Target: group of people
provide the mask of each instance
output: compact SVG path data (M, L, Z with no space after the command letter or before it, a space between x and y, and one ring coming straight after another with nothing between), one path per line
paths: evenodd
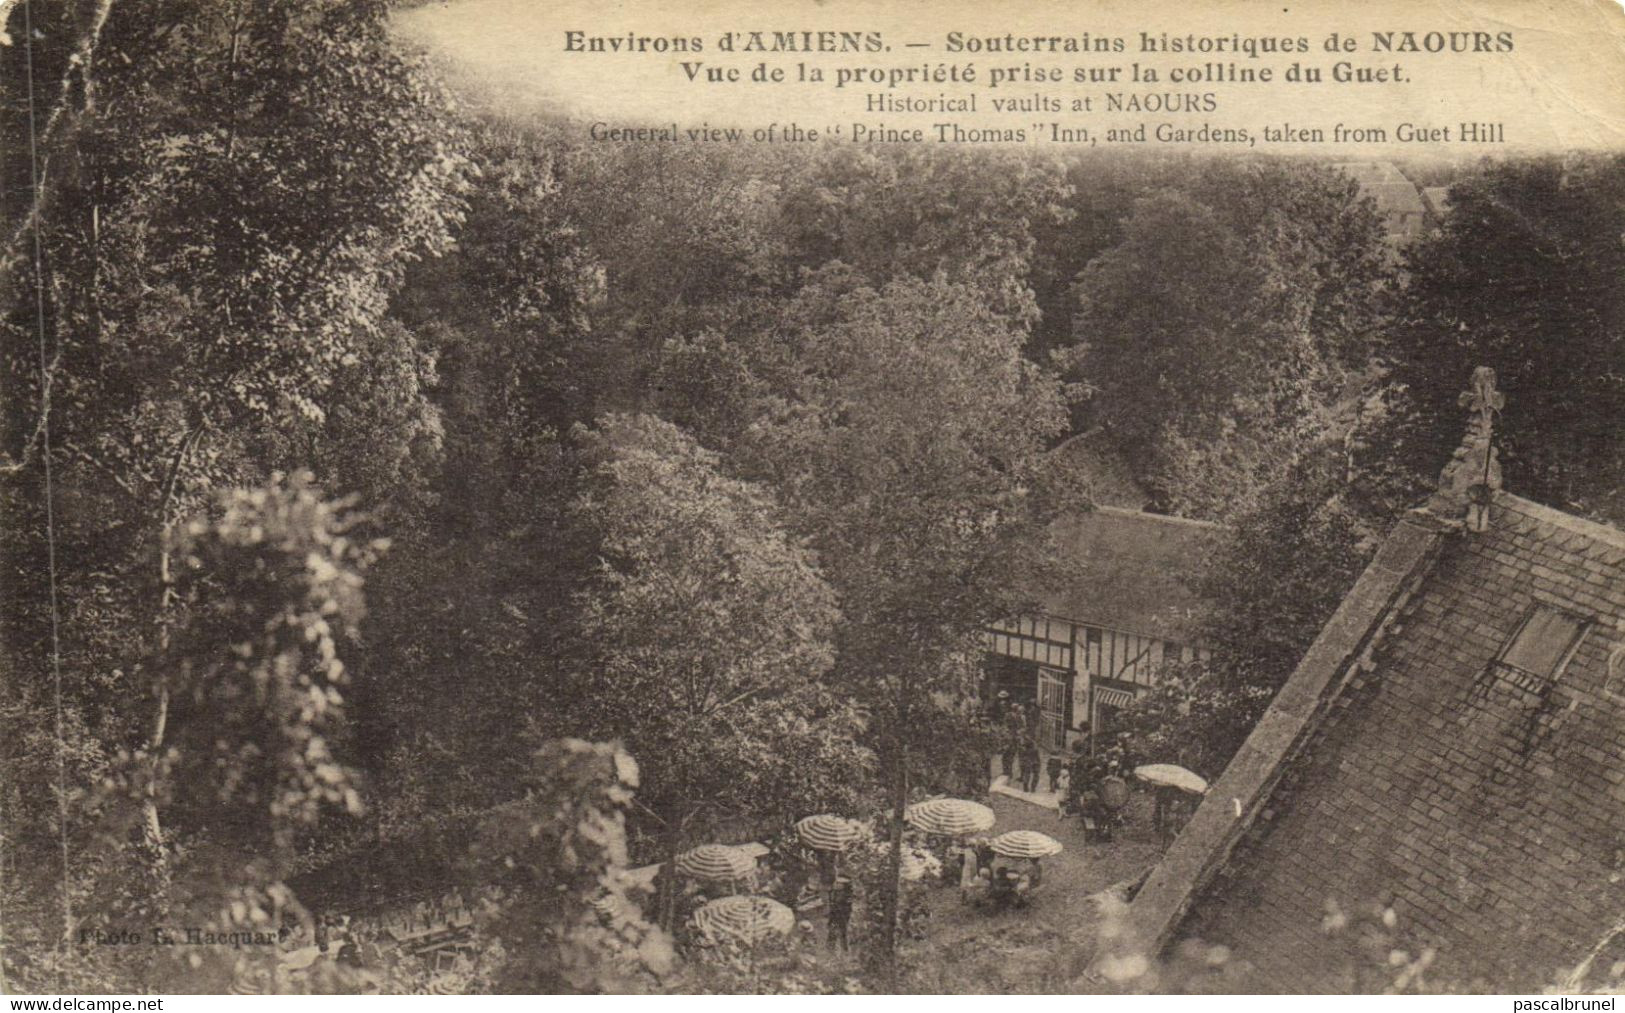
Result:
M1121 734L1091 754L1083 740L1075 744L1069 767L1066 794L1061 807L1063 813L1083 817L1087 829L1106 839L1110 839L1112 830L1122 824L1127 798L1128 781L1139 761L1128 733Z
M1103 777L1115 775L1127 776L1139 761L1128 733L1121 733L1091 755L1087 743L1087 735L1073 744L1071 756L1056 754L1046 757L1040 744L1041 732L1038 709L1032 704L1012 699L1008 691L999 691L988 717L996 724L999 736L1001 771L1008 783L1030 793L1036 792L1045 777L1049 792L1064 792L1073 801L1095 789Z
M954 869L953 863L957 862L961 901L968 904L984 898L995 910L1024 905L1042 882L1042 869L1038 859L1013 859L996 855L987 837L977 837L951 847L945 878L951 882Z
M1128 785L1140 760L1129 732L1122 732L1090 749L1087 734L1073 744L1070 755L1056 754L1045 756L1040 744L1039 712L1033 704L1013 699L1009 691L1000 690L987 716L998 731L1000 768L1008 784L1034 794L1047 774L1048 791L1062 795L1062 813L1083 816L1086 826L1109 838L1112 827L1121 826Z
M1000 691L995 706L996 716L1000 723L1001 745L1000 757L1001 771L1008 783L1020 786L1021 790L1031 793L1038 790L1043 759L1039 743L1039 721L1036 707L1011 699L1008 691ZM1052 764L1051 791L1055 790L1061 767L1058 762Z

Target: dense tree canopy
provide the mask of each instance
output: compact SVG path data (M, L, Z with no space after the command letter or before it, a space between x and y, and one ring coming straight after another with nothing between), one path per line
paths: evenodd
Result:
M781 326L783 360L769 365L772 410L754 428L741 455L776 488L815 546L844 611L836 639L838 678L869 710L900 822L912 755L940 770L953 764L952 745L929 733L941 726L928 716L935 710L963 711L970 702L980 634L992 617L1012 612L1019 602L1018 574L1036 564L1049 500L1039 460L1046 442L1064 426L1065 404L1060 382L1021 356L1024 331L992 307L979 289L945 280L901 279L875 290L837 265L811 281L790 307Z
M170 753L206 729L260 734L258 721L226 721L213 705L240 697L258 673L285 679L284 661L234 668L219 639L197 638L186 617L268 605L298 591L275 578L243 600L230 583L258 572L253 566L191 587L175 555L193 548L174 539L183 517L230 515L213 490L258 485L291 463L320 469L325 486L409 502L401 463L434 427L411 337L386 318L390 299L413 260L445 250L461 210L465 160L442 97L388 38L382 3L150 3L131 7L67 2L27 5L33 32L16 32L40 58L36 81L62 80L29 111L7 105L2 146L34 158L5 160L29 178L6 188L0 347L12 396L4 400L4 562L9 575L3 643L24 707L52 701L41 726L62 728L54 747L85 762L64 776L7 783L25 797L57 790L84 800L55 814L64 838L83 836L91 804L82 779L117 751L144 757L141 771L121 771L156 788L141 792L153 894L136 900L161 917L171 873L206 882L215 872L200 860L219 813L168 792ZM68 847L62 876L6 884L7 892L55 888L103 896L107 884L142 883L125 864L73 863ZM232 795L259 775L205 765L220 791ZM21 95L29 63L6 55L7 95ZM176 682L180 651L193 672L231 673ZM289 522L284 538L316 537L303 520ZM63 937L73 932L73 904L61 904ZM399 366L373 372L362 367L362 355ZM252 753L256 745L227 738L225 750Z
M1376 219L1349 179L1320 168L1279 164L1215 167L1193 185L1150 193L1135 202L1121 242L1092 259L1079 277L1076 368L1097 393L1089 404L1166 508L1199 516L1220 516L1285 466L1326 427L1326 412L1358 375L1374 342L1384 258Z
M611 416L580 440L589 463L581 495L571 507L574 522L597 547L597 566L578 596L569 638L576 646L559 677L553 722L575 733L622 739L635 754L659 759L646 765L639 804L659 817L663 836L675 846L707 840L733 826L783 826L812 808L852 809L868 773L867 756L852 745L859 717L825 679L834 657L829 641L838 616L834 596L805 549L786 535L773 500L761 489L719 473L717 458L669 424L646 416Z
M1244 735L1386 530L1456 444L1456 394L1474 364L1497 367L1510 402L1497 427L1512 488L1599 517L1619 516L1622 161L1607 158L1488 164L1456 181L1449 215L1395 272L1371 204L1344 175L1303 162L845 145L596 145L571 125L461 110L392 35L387 1L45 0L6 8L39 84L34 156L0 163L0 513L0 672L3 972L28 987L165 988L178 973L212 989L258 980L270 958L223 953L194 967L161 950L74 947L74 929L111 915L239 929L307 922L321 905L415 903L411 889L348 874L366 856L411 848L423 891L460 887L476 904L480 987L585 991L665 986L675 951L624 872L701 840L769 839L807 813L889 814L982 756L975 689L987 625L1020 613L1051 560L1050 521L1092 504L1053 447L1088 427L1167 511L1226 521L1229 534L1197 580L1218 607L1204 635L1215 661L1168 677L1137 720L1210 774ZM28 151L28 109L0 105L0 149ZM5 53L0 88L23 95L24 63ZM310 987L355 989L347 971ZM869 855L868 879L898 883ZM897 925L896 893L875 923Z

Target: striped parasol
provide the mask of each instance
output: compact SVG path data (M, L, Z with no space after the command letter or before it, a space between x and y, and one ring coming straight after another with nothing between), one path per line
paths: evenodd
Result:
M947 836L957 836L989 830L996 820L992 810L978 803L954 798L939 798L911 805L905 812L905 819L912 826L925 833Z
M249 974L235 977L228 989L227 994L238 995L259 995L274 994L269 988L269 982L265 980L263 975Z
M425 994L432 995L462 995L468 992L472 983L466 975L454 971L433 977L427 984L424 990Z
M788 907L767 897L734 895L710 901L695 912L693 916L696 928L710 938L729 937L751 945L771 935L785 935L795 926L795 913Z
M990 841L990 848L997 854L1012 858L1033 859L1059 854L1063 849L1062 844L1053 838L1040 832L1029 830L1015 830L1004 833Z
M843 851L862 838L862 832L854 821L831 814L820 814L804 818L796 824L798 834L802 842L809 847L821 851Z
M1207 781L1195 773L1180 766L1171 764L1150 764L1135 768L1134 773L1135 777L1149 784L1169 787L1196 794L1204 794L1209 790Z
M676 873L690 878L714 881L725 881L741 879L751 874L755 868L755 860L733 846L717 844L704 844L677 855L673 863Z

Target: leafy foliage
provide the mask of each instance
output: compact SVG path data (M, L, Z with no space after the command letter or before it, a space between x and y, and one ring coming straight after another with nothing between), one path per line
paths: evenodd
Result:
M409 335L383 322L389 298L410 261L444 250L459 212L463 168L441 99L386 39L384 5L366 2L232 4L202 0L114 9L101 29L91 90L110 100L76 104L47 156L57 168L39 194L45 313L37 322L27 276L13 269L0 279L7 305L0 350L19 396L7 399L3 431L7 454L25 463L5 492L18 511L4 550L25 571L11 644L27 645L30 670L40 670L43 610L44 498L36 442L46 404L39 382L37 323L46 329L50 401L59 596L68 615L65 657L88 677L70 702L107 741L129 744L147 737L151 716L127 705L144 678L139 662L155 653L156 568L167 530L221 486L256 484L291 460L322 466L327 484L377 495L398 491L408 449L432 443L433 419L419 388L426 375ZM84 4L62 3L40 17L61 40L91 18ZM372 372L360 367L361 355L403 367ZM357 418L356 408L371 401L387 418ZM329 420L326 410L339 395L348 405ZM403 445L372 459L397 436Z
M166 655L152 667L169 681L165 734L156 757L125 753L109 769L102 789L115 804L109 829L140 820L139 802L152 795L178 817L167 843L175 847L173 912L185 925L215 932L279 933L285 917L304 913L286 884L300 835L314 829L325 812L359 812L361 803L353 773L338 759L333 743L343 735L345 667L338 654L346 637L353 636L364 611L361 574L385 543L354 539L344 506L323 500L305 473L264 487L223 493L213 515L194 518L173 533L179 613ZM254 958L252 946L245 951L165 956L200 974L216 976L216 987L249 965L275 960L275 953Z
M325 806L359 811L360 799L349 772L335 759L329 740L342 729L345 667L339 656L342 639L354 635L364 612L361 572L388 543L355 539L341 506L323 501L305 473L284 484L223 494L218 517L188 521L174 536L178 595L183 611L162 670L172 682L166 756L172 796L180 783L188 786L182 805L195 808L188 825L239 851L257 841L287 852L295 826L312 824Z
M385 560L372 581L373 618L368 622L366 663L357 674L356 698L362 704L357 732L389 812L407 805L437 818L512 800L515 783L528 772L528 757L512 748L544 699L547 676L535 659L558 652L552 633L564 621L570 595L587 565L586 552L564 542L563 515L573 493L573 465L561 433L596 413L611 384L597 370L599 343L590 328L589 311L603 293L600 272L565 222L552 151L536 139L495 124L475 121L462 134L475 180L454 250L414 265L391 310L417 339L415 363L394 356L368 362L372 371L417 369L420 388L434 410L402 464L432 459L432 467L415 490L422 509L391 524L399 550ZM397 423L384 449L396 445L405 426Z
M1161 762L1176 763L1212 779L1218 777L1273 698L1273 688L1246 680L1246 676L1220 661L1211 666L1197 662L1167 667L1159 671L1154 684L1121 713L1116 728L1131 735L1137 749Z
M1349 179L1316 167L1245 163L1238 166L1213 165L1201 182L1141 197L1124 224L1122 242L1092 259L1078 280L1077 348L1068 357L1095 391L1094 411L1169 510L1219 516L1293 461L1294 455L1328 429L1327 413L1365 362L1380 306L1383 255L1376 218Z
M1237 516L1199 572L1197 584L1204 600L1215 603L1202 625L1202 641L1212 652L1209 660L1160 672L1154 688L1137 700L1124 717L1130 728L1161 756L1169 756L1210 776L1218 776L1374 554L1399 511L1415 500L1415 487L1364 452L1350 455L1350 441L1340 441L1318 446L1259 493L1260 505Z
M808 811L849 805L869 766L852 744L858 716L822 679L833 660L828 638L837 617L834 598L806 551L783 532L771 499L759 488L719 474L717 459L671 425L645 416L610 416L579 438L592 465L571 514L595 536L600 563L588 587L581 592L570 638L580 653L563 674L555 704L561 719L593 736L622 736L634 753L661 761L647 766L640 801L658 815L675 841L734 821L784 823Z
M494 989L507 993L618 992L643 990L670 970L673 955L668 937L642 919L624 872L628 863L623 819L639 781L638 765L617 746L568 739L548 742L534 753L524 798L493 813L482 823L468 867L475 889L490 895L479 922L480 931L500 942L500 955L490 972Z
M1037 319L1037 306L1031 284L1040 228L1063 226L1071 217L1063 169L1054 162L1008 153L995 154L911 145L890 147L842 146L826 149L790 178L783 200L791 264L810 271L837 263L845 265L876 289L904 276L924 280L937 278L981 292L989 308L1012 323L1030 325Z

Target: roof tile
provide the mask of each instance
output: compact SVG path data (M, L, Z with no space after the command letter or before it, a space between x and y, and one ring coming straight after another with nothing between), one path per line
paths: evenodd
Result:
M1323 970L1337 958L1316 926L1328 896L1347 905L1403 896L1412 930L1442 949L1434 977L1525 991L1546 984L1554 967L1572 966L1625 905L1625 883L1608 881L1625 823L1625 696L1603 693L1608 655L1619 639L1614 625L1625 617L1625 533L1498 492L1489 532L1446 535L1435 563L1418 573L1408 605L1363 578L1259 725L1300 721L1292 738L1254 734L1131 907L1130 921L1142 938L1167 939L1166 925L1228 945L1283 991L1338 989ZM1486 682L1487 666L1522 622L1532 601L1590 618L1606 633L1589 635L1555 682L1516 689L1504 670ZM1321 700L1307 680L1310 668L1349 668L1371 631L1381 634L1370 678L1323 681L1333 695ZM1264 787L1247 811L1271 813L1268 827L1221 813L1252 784L1280 784L1287 769L1302 772L1291 792ZM1422 529L1402 523L1377 558L1392 557Z

